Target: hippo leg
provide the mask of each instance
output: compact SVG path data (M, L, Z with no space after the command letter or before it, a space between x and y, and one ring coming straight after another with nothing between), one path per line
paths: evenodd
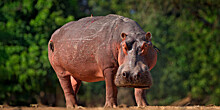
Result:
M60 82L62 89L63 89L66 101L66 107L69 108L74 108L72 107L77 106L76 101L75 93L74 92L71 84L70 75L66 76L58 76L58 78Z
M135 89L135 96L136 102L138 107L144 107L148 105L149 105L146 100L145 94L145 90L144 89L136 88Z
M74 91L72 87L71 80L71 76L70 78L71 73L67 71L66 72L63 68L59 67L55 66L57 67L54 67L54 69L56 73L62 88L64 92L66 103L66 107L68 108L72 108L76 106L77 106L76 99L76 97Z
M79 80L75 78L72 76L71 77L71 82L73 90L75 94L75 97L79 89L81 84L81 80Z
M105 79L106 87L106 98L105 107L111 107L116 108L117 104L117 91L118 93L116 85L114 83L114 79L115 71L113 70L116 70L112 68L108 68L104 70Z

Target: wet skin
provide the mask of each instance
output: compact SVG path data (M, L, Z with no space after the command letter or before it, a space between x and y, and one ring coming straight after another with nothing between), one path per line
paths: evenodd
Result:
M147 104L145 96L144 88L150 88L152 84L152 80L150 70L155 66L157 58L157 54L156 50L152 47L151 40L151 33L145 33L136 22L130 19L121 16L115 15L106 15L108 16L91 17L83 18L77 21L70 22L66 24L59 29L54 32L48 44L48 54L49 60L52 66L56 73L59 80L65 96L66 102L66 106L70 108L77 106L76 95L79 88L81 84L81 81L92 82L102 81L105 80L106 84L106 100L105 107L117 107L117 86L131 87L135 87L135 98L138 106L146 106Z

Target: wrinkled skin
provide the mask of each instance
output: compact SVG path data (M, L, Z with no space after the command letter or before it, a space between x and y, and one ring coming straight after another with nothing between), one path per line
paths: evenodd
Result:
M152 80L150 70L155 66L157 58L157 54L150 41L151 39L151 33L145 33L136 22L130 19L121 16L115 15L106 15L108 16L90 17L83 18L77 21L70 22L66 24L59 29L54 32L48 44L48 54L49 60L52 66L56 73L59 80L65 96L66 102L66 107L71 108L77 106L76 95L78 91L82 81L91 82L103 81L104 79L106 83L106 100L105 107L117 107L117 86L130 87L135 87L135 98L138 106L146 106L147 102L145 98L145 93L144 89L150 88L152 84Z

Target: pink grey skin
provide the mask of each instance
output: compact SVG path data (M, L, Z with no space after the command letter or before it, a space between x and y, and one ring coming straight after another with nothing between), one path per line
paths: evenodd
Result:
M110 14L106 16L90 17L83 18L77 21L73 21L66 24L59 29L54 32L48 44L48 54L49 60L52 66L56 73L61 85L64 92L65 97L66 101L66 106L70 108L77 106L76 95L78 91L82 81L90 82L105 81L106 85L106 98L105 107L117 107L117 86L128 87L135 87L135 98L138 106L146 106L147 102L145 98L145 93L144 89L150 88L152 84L152 80L151 76L150 71L155 65L157 60L157 52L153 47L151 41L151 33L145 33L136 22L128 18L117 15Z

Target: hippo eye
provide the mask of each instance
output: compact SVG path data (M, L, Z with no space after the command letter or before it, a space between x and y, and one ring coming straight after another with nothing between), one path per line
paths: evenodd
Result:
M127 55L127 52L128 48L126 42L123 42L122 45L122 49L125 55Z

